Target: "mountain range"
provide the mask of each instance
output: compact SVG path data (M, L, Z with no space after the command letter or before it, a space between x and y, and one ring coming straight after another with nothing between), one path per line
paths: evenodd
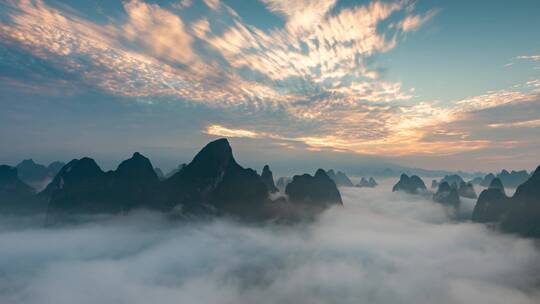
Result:
M265 165L260 175L255 170L242 167L235 159L229 142L225 139L219 139L209 143L198 152L190 163L179 166L169 177L161 175L148 158L137 152L130 158L121 162L115 170L103 171L93 159L86 157L74 159L61 167L44 190L38 193L21 178L21 171L27 181L50 176L62 163L56 162L46 167L29 160L22 161L18 167L0 165L0 212L4 214L29 214L44 213L53 221L74 215L103 214L121 214L137 209L150 209L178 216L215 216L226 215L249 220L294 220L311 218L329 207L344 205L338 188L355 186L346 174L340 171L318 169L314 175L304 174L279 179L276 184L269 166ZM530 175L525 171L503 171L496 176L491 174L477 180L482 183L490 180L489 187L482 192L478 198L471 217L473 222L484 223L497 227L502 231L540 238L540 166ZM403 174L391 190L405 192L410 194L431 195L433 201L456 209L460 208L461 198L476 199L476 193L472 182L465 182L460 175L447 175L439 182L434 180L431 187L436 186L437 191L432 194L419 176ZM363 178L357 187L373 187L377 185L376 180ZM513 196L507 197L504 187L513 187L518 181L523 181L517 188Z
M235 160L229 142L225 139L219 139L206 145L193 159L189 164L182 166L171 176L161 180L149 159L137 152L130 158L122 162L115 170L103 171L93 159L86 157L75 159L64 165L44 190L37 194L17 177L17 168L2 166L0 184L4 206L20 205L22 200L41 207L33 210L47 210L48 219L57 219L72 215L91 214L119 214L141 208L183 215L227 215L247 219L299 218L308 209L310 216L332 205L342 205L341 196L333 180L329 178L324 170L317 170L314 176L306 174L294 176L285 188L284 195L272 197L278 190L274 184L272 173L267 165L260 176L255 170L241 167Z

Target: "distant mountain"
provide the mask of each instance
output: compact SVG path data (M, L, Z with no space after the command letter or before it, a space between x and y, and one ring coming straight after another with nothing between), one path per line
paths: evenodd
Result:
M406 167L398 165L392 164L386 164L386 167L360 167L348 166L347 172L359 176L389 177L398 177L402 174L406 174L409 176L414 175L433 178L442 176L451 175L457 175L468 178L473 178L485 175L485 173L477 172L450 171L444 170L431 170L427 169Z
M493 180L489 188L483 191L480 195L477 202L471 219L476 222L489 223L497 223L502 231L533 237L540 237L540 165L528 180L518 186L512 197L507 197L504 192L503 183L497 178Z
M513 171L509 172L506 170L502 170L497 176L501 181L505 187L515 188L520 185L527 181L530 177L530 175L525 170L517 171L511 170Z
M444 182L446 182L451 186L455 185L456 187L462 183L464 182L463 178L460 176L456 174L451 174L453 175L447 175L438 183L440 184Z
M471 181L474 184L481 185L479 186L487 187L491 184L492 180L496 178L496 176L491 173L489 173L482 178L482 177L477 177Z
M293 176L292 182L287 185L285 192L293 203L323 208L333 205L342 205L343 203L340 193L335 183L327 174L324 170L318 169L314 176L307 174Z
M17 168L4 165L0 165L0 213L5 214L19 215L24 214L32 214L42 212L44 212L46 208L46 200L40 198L35 195L35 190L19 179L18 175Z
M329 169L331 170L326 171L326 173L330 179L332 179L338 187L353 187L354 185L346 174L340 171L339 170L336 174L333 169Z
M426 191L427 190L425 185L421 178L417 177L419 176L414 175L410 177L406 174L402 174L399 181L394 186L392 190L393 192L400 191L407 192L405 193L415 194Z
M459 207L460 201L458 193L458 190L454 187L450 186L448 182L444 181L439 184L439 186L437 191L433 196L433 201L446 205L455 207Z
M269 192L272 193L278 192L280 190L275 186L274 181L273 175L268 165L265 165L262 172L261 177Z
M474 187L472 183L471 182L465 183L467 182L461 182L458 187L458 190L459 196L467 198L476 199L477 197L477 195L474 189Z
M373 177L369 177L369 179L367 179L364 177L362 177L359 183L359 184L356 185L356 187L365 188L373 188L377 187L378 184Z
M64 163L56 161L57 162L53 162L47 166L35 163L32 159L25 159L16 166L18 172L18 176L22 181L31 186L35 189L40 190L57 174L64 165Z
M499 178L503 185L510 188L515 188L529 179L531 175L525 170L508 172L507 170L503 170L496 175L490 173L483 177L484 178L478 177L470 181L474 184L480 185L484 187L488 187L494 178Z

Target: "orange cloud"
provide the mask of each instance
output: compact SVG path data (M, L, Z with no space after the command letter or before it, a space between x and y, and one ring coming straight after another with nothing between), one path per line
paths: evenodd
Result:
M211 125L207 127L206 133L210 135L226 137L234 137L253 138L262 137L257 133L252 131L240 129L232 129L219 125Z

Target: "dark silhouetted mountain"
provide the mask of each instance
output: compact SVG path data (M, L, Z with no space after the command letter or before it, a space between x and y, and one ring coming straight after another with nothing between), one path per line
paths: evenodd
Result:
M370 177L369 180L364 177L362 177L359 183L358 185L357 183L357 187L363 188L364 187L371 188L375 188L378 184L373 177Z
M267 188L267 189L270 193L274 193L279 191L277 187L275 186L272 172L269 167L268 165L265 165L262 172L261 177L263 181Z
M530 175L525 170L508 172L507 170L502 170L497 176L502 182L505 187L515 188L520 185L527 181L530 177Z
M40 190L57 174L64 164L60 162L53 162L47 167L43 165L35 163L32 159L25 159L15 167L17 167L18 175L21 180L35 189Z
M481 223L496 222L500 221L508 211L510 200L505 194L503 185L499 178L494 178L488 188L481 192L473 211L472 217L472 221Z
M436 202L446 205L455 207L459 207L460 201L457 189L455 187L451 187L448 182L445 181L440 183L437 191L433 196L433 200Z
M164 209L180 208L186 212L206 212L228 213L241 216L251 217L260 213L264 203L268 197L268 192L266 186L260 176L253 169L244 169L235 161L229 142L225 139L220 139L207 144L188 165L168 179L164 181L164 186L166 199Z
M286 187L292 180L290 177L281 177L277 180L276 185L279 189L280 189L284 191Z
M394 185L392 190L393 192L400 191L407 192L405 193L415 194L426 191L426 187L423 181L418 176L414 175L410 177L405 174L401 174L399 182Z
M90 158L74 159L62 168L45 190L35 196L31 191L29 196L49 201L47 211L49 223L56 223L55 219L70 219L70 215L93 214L115 214L127 212L139 208L144 208L168 212L175 215L232 215L243 219L294 220L309 218L333 204L342 204L341 197L336 185L323 170L318 170L315 176L305 175L297 176L286 187L288 198L282 196L271 198L268 188L276 190L270 169L266 166L261 177L254 170L241 167L234 158L229 142L224 138L208 143L189 164L184 166L170 178L160 181L150 161L139 153L134 153L132 157L120 163L116 170L105 172ZM16 189L16 171L11 171L3 167L6 183L5 189ZM19 188L24 189L24 183L20 182Z
M439 187L439 182L437 180L433 179L431 184L431 188L434 189Z
M155 172L159 180L161 180L165 179L165 176L162 170L161 169L156 167L155 169L154 167L154 172Z
M299 175L295 175L292 180L287 186L285 192L288 196L291 202L315 207L323 209L332 205L342 205L342 199L339 191L335 183L327 174L324 170L318 169L314 176L307 174Z
M149 204L156 196L156 192L159 180L149 160L137 152L131 158L122 162L115 171L103 172L93 159L89 158L75 159L64 166L54 179L40 195L50 197L49 208L50 215L75 214L119 213L142 207L153 207Z
M353 187L354 185L345 173L338 171L336 174L333 169L331 169L327 171L326 172L329 178L333 180L338 187Z
M505 193L505 191L504 186L501 180L497 178L494 178L490 183L488 189L496 189L500 190L504 195Z
M501 226L503 231L509 232L531 237L540 237L540 165L527 181L517 187L514 195L510 200L509 209L507 214L503 219Z
M42 180L46 178L48 173L47 167L43 165L35 163L32 159L26 159L16 165L17 169L19 178L24 181L33 182Z
M524 170L518 171L514 171L508 172L507 170L503 170L496 176L491 173L487 174L484 178L474 178L471 183L480 185L484 187L488 187L493 179L497 177L503 183L505 187L515 188L523 183L529 179L531 175Z
M44 212L46 208L46 200L38 198L35 194L35 190L33 188L26 184L18 178L17 168L4 165L0 165L0 213L5 214L11 214L15 215L30 214Z
M489 184L490 186L492 182L496 177L491 172L484 177L482 182L479 184L484 187L489 187Z
M461 176L460 176L456 174L451 174L453 175L446 175L439 183L447 182L450 186L455 185L456 185L456 188L460 183L464 182L464 181Z
M473 199L477 198L477 195L471 182L465 183L467 182L461 182L458 187L458 190L459 196L467 198L471 198Z

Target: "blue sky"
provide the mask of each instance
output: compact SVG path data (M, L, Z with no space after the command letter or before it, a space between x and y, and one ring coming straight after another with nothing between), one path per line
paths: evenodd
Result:
M148 155L157 165L168 168L189 160L202 145L216 137L229 137L241 162L255 166L264 164L292 166L301 159L314 167L321 163L343 160L342 166L391 162L403 165L436 169L497 171L504 168L531 170L537 166L540 149L540 19L539 1L428 1L279 0L107 1L8 1L0 3L0 120L1 162L13 164L28 156L44 162L58 159L67 160L87 155L97 158L105 167L112 167L136 150Z

